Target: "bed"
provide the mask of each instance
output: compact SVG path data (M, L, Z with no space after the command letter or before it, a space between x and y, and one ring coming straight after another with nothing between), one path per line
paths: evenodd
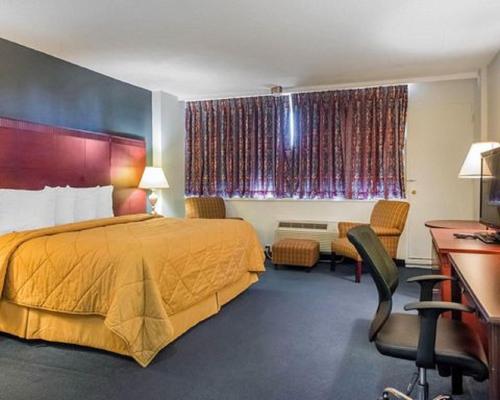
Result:
M10 143L12 152L0 153L0 176L3 187L22 189L39 189L45 185L77 184L84 186L114 184L114 206L117 217L92 220L0 235L0 331L26 339L37 339L88 346L130 356L142 366L147 366L159 351L196 324L212 315L258 280L259 274L264 271L262 250L255 232L248 222L236 220L192 220L158 217L145 214L145 193L136 189L145 161L144 141L50 127L18 121L0 119L0 146ZM28 163L14 154L34 141L40 144ZM54 151L60 152L63 147L74 156L54 158Z

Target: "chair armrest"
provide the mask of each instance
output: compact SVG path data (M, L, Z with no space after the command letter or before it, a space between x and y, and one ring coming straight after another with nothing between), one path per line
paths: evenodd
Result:
M424 301L422 302L416 302L405 305L404 310L417 310L420 318L420 327L419 338L416 361L417 366L421 368L435 368L435 347L438 318L442 312L451 311L474 312L473 308L461 304L449 302Z
M407 279L407 282L431 281L436 281L436 284L438 281L449 280L455 280L455 278L450 276L445 275L433 274L429 274L427 275L420 275L412 277Z
M432 301L432 292L435 285L440 282L445 281L451 280L455 280L455 278L449 276L443 275L419 275L421 276L412 277L406 280L410 283L413 282L420 284L420 301Z
M371 226L377 236L400 236L402 232L399 229L395 228L387 227L375 226Z
M457 311L473 313L476 310L472 307L459 303L440 301L423 301L417 302L410 303L404 306L405 311L416 310L420 313L428 313L429 310L436 313L436 319L442 312L453 311Z
M367 223L349 222L339 222L338 225L338 234L339 238L342 238L347 236L347 232L351 229L357 226L364 225L368 225Z

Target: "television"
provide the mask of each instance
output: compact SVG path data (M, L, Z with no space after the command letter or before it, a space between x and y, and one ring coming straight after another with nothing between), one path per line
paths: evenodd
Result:
M489 239L488 243L494 242L500 242L500 148L496 148L482 153L480 190L480 222L493 230L491 234L487 235Z

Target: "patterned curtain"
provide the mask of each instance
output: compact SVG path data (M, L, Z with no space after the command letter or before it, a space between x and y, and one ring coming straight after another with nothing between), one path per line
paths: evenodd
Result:
M191 102L186 105L186 194L231 197L318 198L337 199L404 198L404 145L408 92L407 85L364 89L292 94L293 114L293 126L290 125L289 96L274 97L270 96Z
M408 91L407 86L393 86L362 89L296 94L292 95L293 111L295 131L295 143L288 163L292 172L289 177L288 189L285 197L366 199L373 198L405 198L404 171L404 147Z
M226 197L283 197L286 189L286 154L290 152L289 109L288 97L257 97L204 101L188 102L186 106L186 175L186 195L214 195Z

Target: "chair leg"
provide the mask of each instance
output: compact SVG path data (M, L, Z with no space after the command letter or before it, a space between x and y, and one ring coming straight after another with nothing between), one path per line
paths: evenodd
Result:
M416 400L428 400L429 398L429 389L427 379L427 373L426 369L422 368L418 369L419 374L419 378L416 387L417 391L417 395Z
M451 378L452 384L452 394L455 395L459 395L463 394L463 377L461 369L454 367L452 369L452 374Z
M362 271L362 261L356 261L355 277L355 281L356 283L360 283L361 279Z
M383 393L379 400L390 400L391 398L403 400L413 400L412 398L406 395L400 391L396 389L388 387L386 388L385 388Z
M333 251L331 254L330 267L330 271L334 272L336 269L336 263L335 258L336 260L336 255Z
M427 379L427 371L423 368L418 368L417 379L416 381L414 380L410 383L409 388L406 393L404 393L394 388L389 387L385 388L382 395L379 399L380 400L398 399L401 400L429 400L429 387ZM452 396L448 395L438 395L433 398L433 400L452 400ZM413 388L416 388L416 397L410 397L412 392Z

